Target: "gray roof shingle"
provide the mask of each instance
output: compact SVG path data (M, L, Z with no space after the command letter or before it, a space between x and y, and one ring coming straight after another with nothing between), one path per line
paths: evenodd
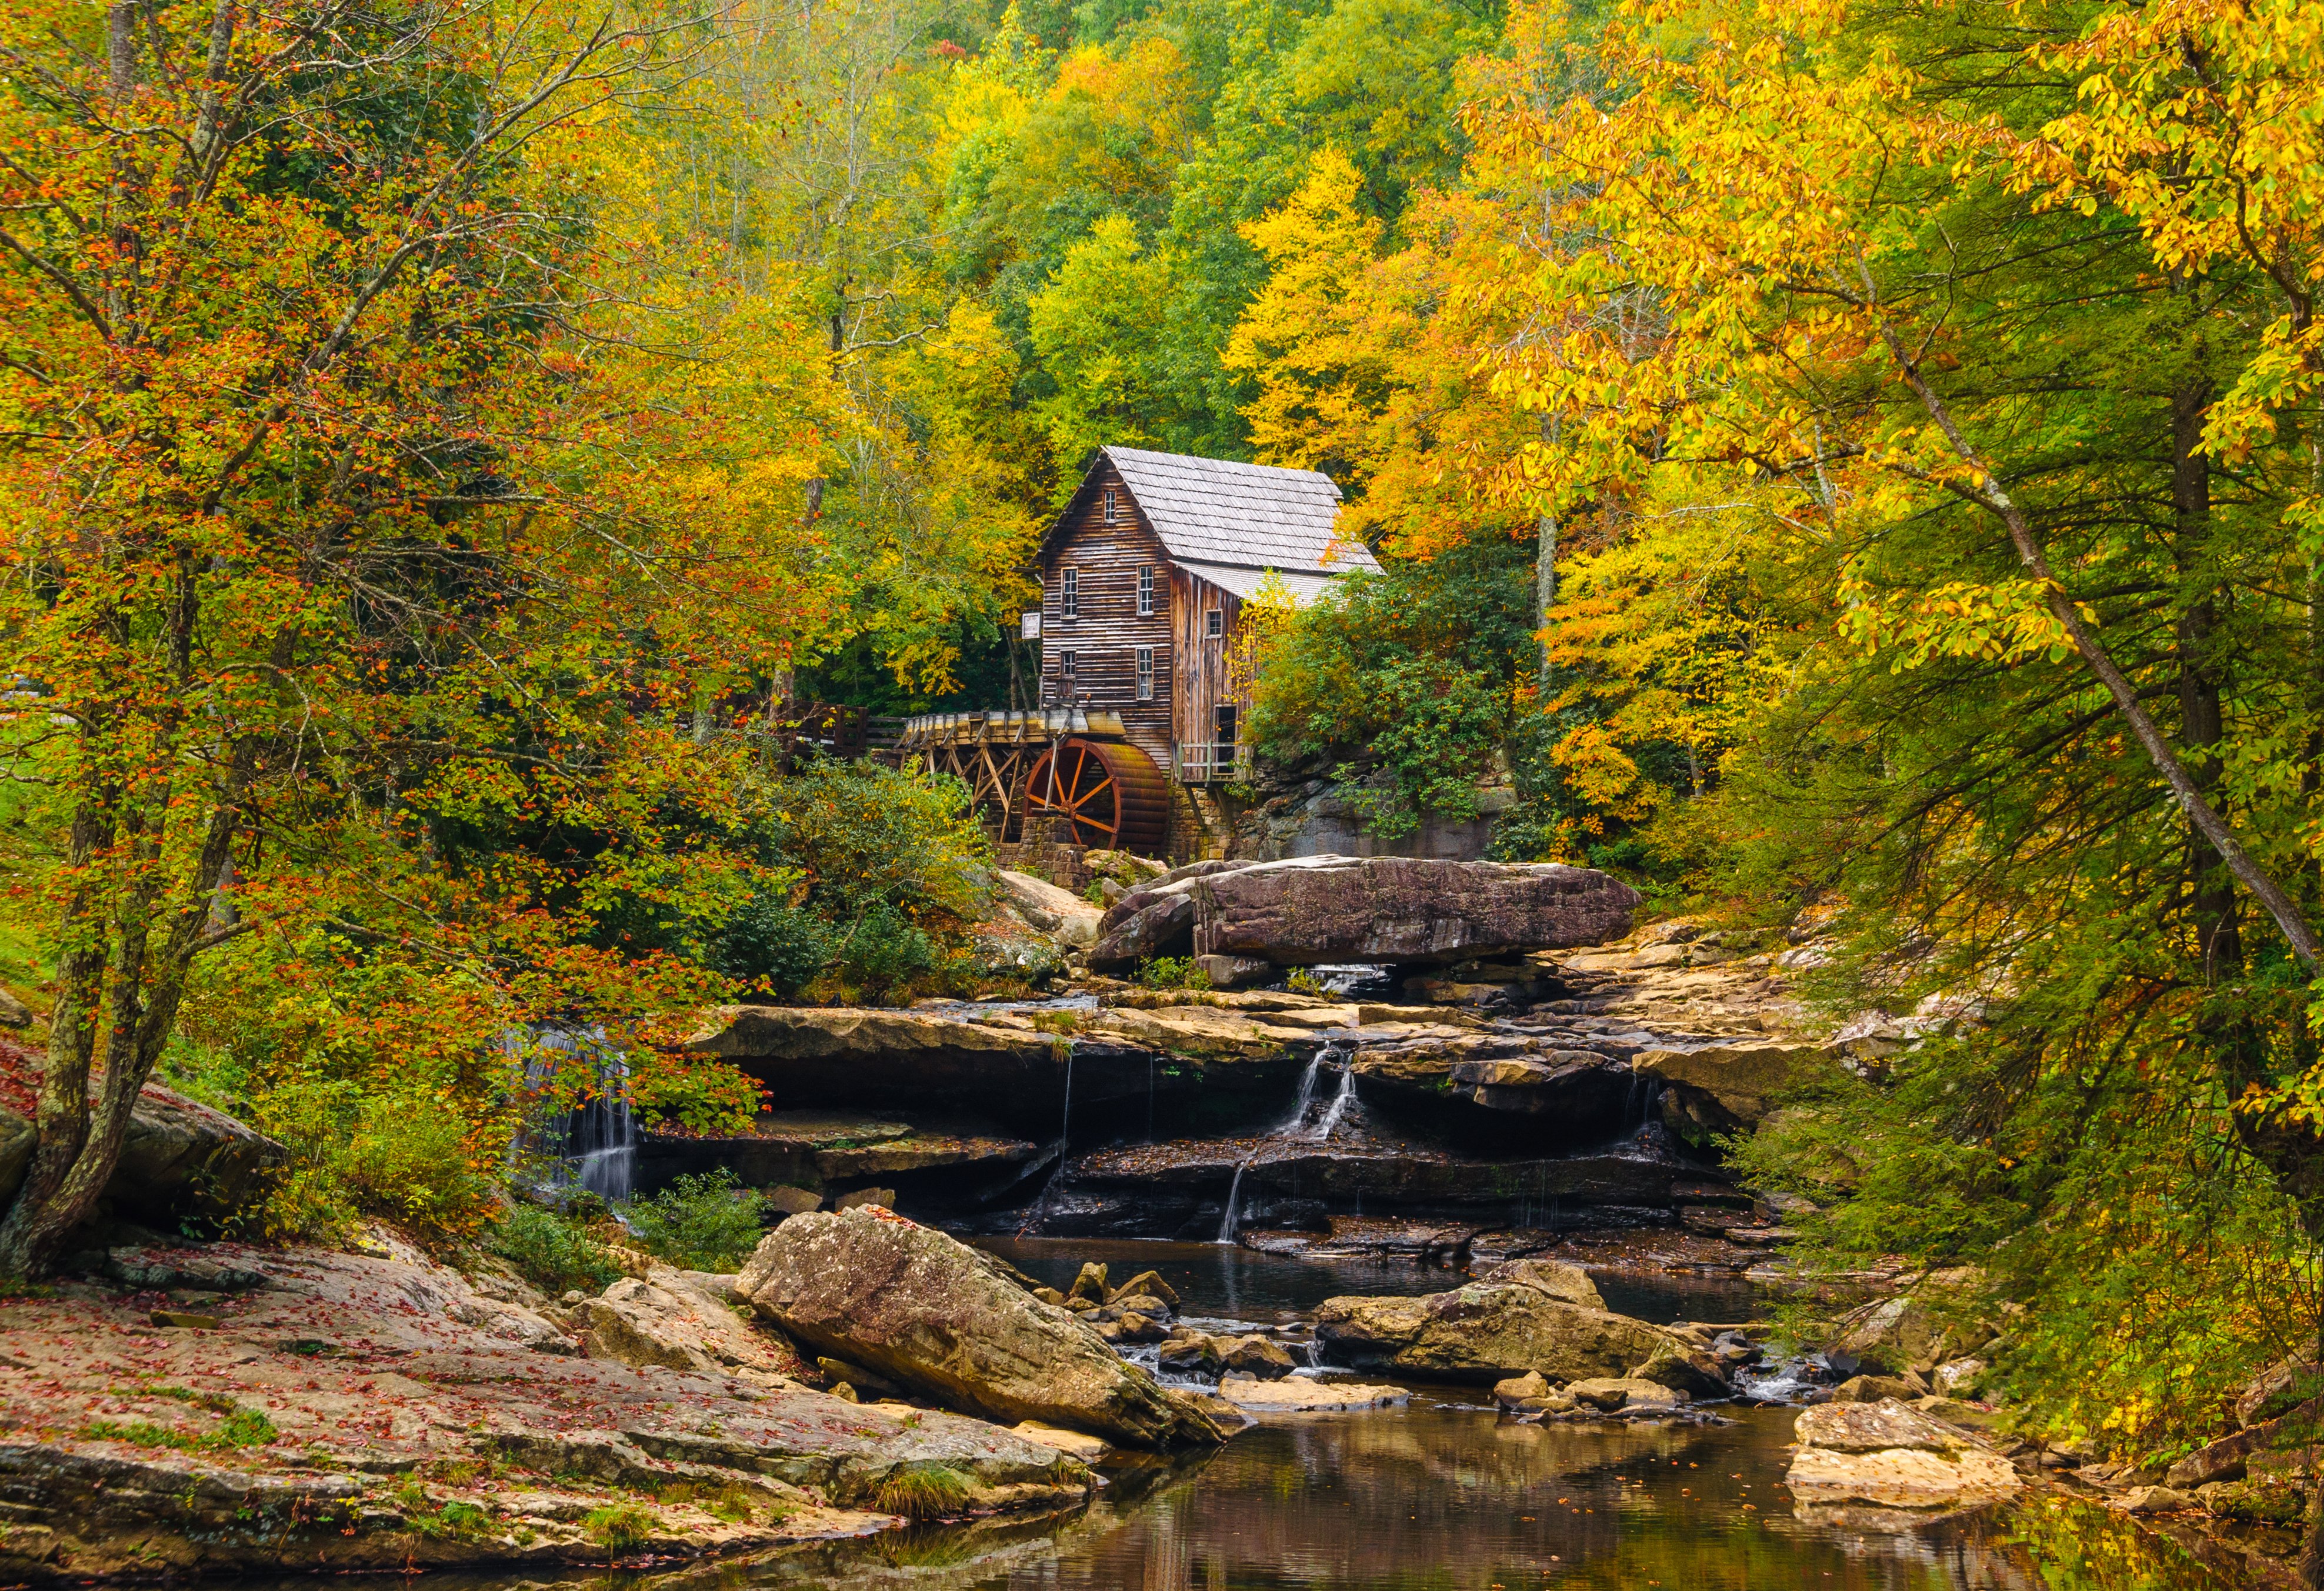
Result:
M1359 540L1335 538L1333 526L1341 494L1330 478L1322 473L1113 446L1099 449L1112 463L1174 561L1250 570L1273 569L1287 575L1328 576L1352 569L1379 570L1379 564Z

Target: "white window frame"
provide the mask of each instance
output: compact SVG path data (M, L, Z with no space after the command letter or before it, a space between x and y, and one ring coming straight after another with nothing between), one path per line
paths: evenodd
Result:
M1115 487L1109 485L1102 490L1102 522L1108 526L1114 526L1118 521L1117 495Z
M1223 608L1214 606L1207 610L1205 632L1206 638L1213 639L1222 638L1223 634Z
M1073 648L1065 648L1059 651L1060 676L1062 680L1070 683L1076 678L1077 652Z
M1139 617L1151 616L1155 611L1155 571L1152 566L1142 566L1138 570L1138 599L1137 612Z
M1060 616L1065 620L1077 620L1079 602L1079 572L1077 567L1068 567L1061 570L1060 602Z
M1136 682L1136 697L1141 701L1155 700L1155 648L1149 646L1135 648Z

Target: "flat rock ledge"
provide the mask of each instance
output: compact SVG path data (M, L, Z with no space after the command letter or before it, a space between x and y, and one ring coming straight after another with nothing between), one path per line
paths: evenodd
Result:
M783 1373L796 1351L726 1309L721 1279L662 1270L567 1314L504 1274L462 1276L381 1233L362 1255L228 1244L112 1251L93 1281L60 1281L0 1313L0 1582L553 1564L749 1553L890 1530L941 1502L944 1514L1054 1512L1084 1506L1096 1484L1081 1457L972 1418L899 1404L856 1404L808 1389Z
M1803 1410L1794 1426L1799 1447L1785 1477L1797 1507L1806 1517L1839 1517L1877 1525L1878 1513L1909 1517L1910 1523L2006 1500L2021 1491L2024 1482L2011 1464L1970 1436L1893 1398L1872 1403L1828 1403ZM1862 1510L1875 1511L1874 1516L1858 1517Z

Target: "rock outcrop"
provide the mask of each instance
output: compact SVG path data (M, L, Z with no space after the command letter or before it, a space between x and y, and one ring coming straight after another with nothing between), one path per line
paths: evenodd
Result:
M285 1160L282 1146L235 1118L156 1083L148 1083L139 1095L105 1200L116 1214L165 1228L185 1215L224 1213L254 1200L260 1182ZM0 1103L0 1206L14 1195L26 1171L36 1138L29 1117ZM28 1108L43 1066L41 1055L14 1040L0 1039L0 1075L13 1085L0 1098L20 1099Z
M947 1235L869 1206L835 1215L815 1213L790 1219L761 1243L737 1283L757 1309L806 1348L863 1366L946 1404L1010 1424L1026 1420L1090 1431L1126 1446L1154 1448L1215 1443L1226 1434L1206 1415L1120 1357L1071 1311L1032 1297L984 1257Z
M2023 1482L2010 1463L1966 1435L1892 1399L1876 1403L1827 1403L1803 1411L1794 1426L1799 1447L1785 1478L1796 1503L1805 1508L1857 1505L1906 1511L1954 1510L2006 1499L2020 1491Z
M1688 1141L1707 1142L1711 1136L1757 1127L1783 1093L1833 1071L1838 1063L1826 1045L1806 1042L1766 1041L1720 1044L1686 1049L1648 1048L1634 1056L1636 1069L1668 1085L1663 1106L1665 1124Z
M1576 1268L1520 1261L1465 1287L1418 1298L1342 1297L1326 1300L1316 1314L1316 1335L1328 1356L1343 1363L1387 1367L1416 1375L1489 1384L1535 1370L1558 1383L1621 1376L1630 1368L1685 1347L1674 1335L1658 1327L1607 1311L1585 1276L1575 1285L1563 1274Z

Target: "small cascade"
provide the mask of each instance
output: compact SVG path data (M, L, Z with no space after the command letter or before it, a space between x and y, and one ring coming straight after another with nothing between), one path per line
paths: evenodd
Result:
M1237 1164L1231 1182L1216 1241L1221 1244L1232 1244L1236 1236L1236 1223L1240 1182L1251 1159L1247 1157Z
M1293 1108L1254 1150L1236 1164L1216 1241L1222 1244L1233 1243L1237 1231L1240 1188L1245 1172L1273 1143L1327 1143L1356 1096L1351 1053L1336 1046L1320 1046L1304 1068ZM1321 1073L1327 1061L1338 1061L1341 1074L1337 1090L1313 1123L1309 1121Z
M1064 1099L1055 1165L1029 1209L1025 1223L1018 1229L1020 1237L1036 1229L1048 1210L1057 1184L1065 1173L1068 1158L1074 1062L1074 1051L1071 1041L1066 1040L1065 1053Z
M629 1073L624 1055L604 1045L603 1030L544 1029L503 1035L503 1049L521 1056L525 1090L535 1094L547 1090L559 1069L580 1057L594 1071L595 1087L589 1098L569 1109L557 1110L529 1127L512 1145L512 1154L534 1155L548 1163L545 1181L549 1188L579 1188L615 1208L631 1200L634 1189L638 1132L628 1096Z

